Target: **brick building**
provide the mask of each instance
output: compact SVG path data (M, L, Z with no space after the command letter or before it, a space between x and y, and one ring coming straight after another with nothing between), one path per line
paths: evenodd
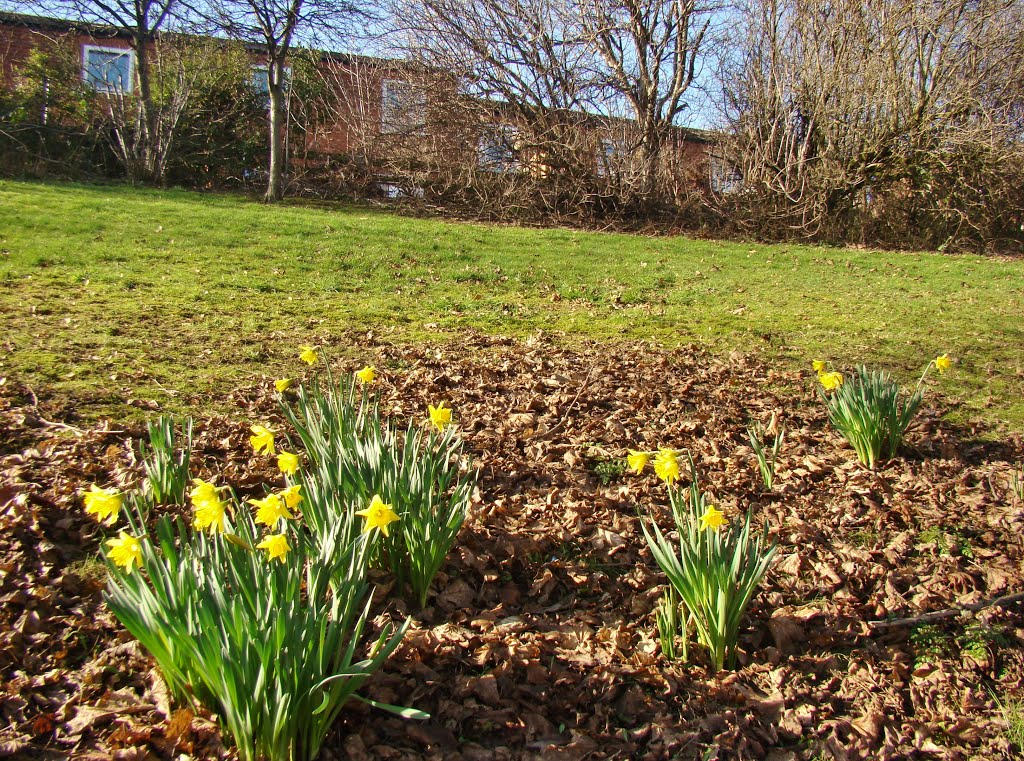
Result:
M541 178L554 166L553 152L542 144L522 115L506 105L460 96L456 80L448 74L401 61L330 52L302 51L304 60L313 62L321 80L333 91L330 108L320 108L297 135L290 135L289 158L293 168L358 166L385 183L400 178L415 185L441 173L466 183L471 176L524 175ZM33 49L58 49L78 61L78 75L84 84L100 93L123 94L134 90L135 58L131 36L126 30L59 19L0 13L0 87L11 88ZM565 116L577 131L573 147L576 163L586 167L596 182L606 184L620 174L629 152L631 121L576 113ZM662 170L676 179L681 190L715 185L715 163L710 157L711 135L697 130L677 129L670 136ZM257 47L249 47L252 87L266 89L266 70ZM45 110L37 117L45 122Z

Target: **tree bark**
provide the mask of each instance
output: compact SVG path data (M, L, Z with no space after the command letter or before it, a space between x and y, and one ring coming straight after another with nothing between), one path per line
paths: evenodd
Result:
M286 99L287 95L283 60L274 60L268 64L269 114L269 161L268 184L264 198L265 202L276 202L282 200L284 193L284 179L285 161L284 152L286 135L284 122Z

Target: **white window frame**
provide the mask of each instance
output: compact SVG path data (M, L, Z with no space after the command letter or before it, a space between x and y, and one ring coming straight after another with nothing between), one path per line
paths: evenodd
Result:
M727 195L740 192L743 188L743 178L739 167L720 156L711 155L708 160L709 184L711 191L720 195Z
M426 129L428 104L426 90L421 86L408 80L396 79L383 79L381 89L380 132L386 134L424 134ZM398 114L389 114L390 89L397 86L401 88L410 94L415 94L422 103L411 103ZM414 114L412 106L417 107ZM412 117L418 120L414 122Z
M135 51L130 48L83 44L82 49L82 81L98 92L128 94L134 92ZM127 86L123 88L111 86L105 82L94 82L90 75L89 56L91 52L115 53L119 56L128 56Z

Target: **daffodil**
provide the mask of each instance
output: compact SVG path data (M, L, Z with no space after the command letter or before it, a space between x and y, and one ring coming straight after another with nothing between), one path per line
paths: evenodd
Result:
M274 433L263 425L255 424L250 429L253 435L250 438L250 443L256 453L264 453L268 455L275 455L274 438Z
M272 534L256 545L257 548L266 550L268 555L268 559L272 560L276 559L283 563L287 554L290 550L285 534Z
M814 360L812 363L813 370L817 373L823 373L827 366L827 362L820 360Z
M126 573L131 573L135 565L141 568L142 560L141 544L138 538L121 531L118 538L108 540L107 544L110 549L108 554L112 562L124 568Z
M641 474L649 461L651 453L629 449L628 451L627 462L630 469L634 470L637 475Z
M710 504L700 519L702 529L708 529L717 530L727 523L723 512L719 510Z
M281 451L277 457L277 464L280 471L286 475L293 475L298 470L299 464L299 459L297 455L286 451Z
M86 513L94 516L98 522L102 522L109 526L114 523L123 504L123 495L115 489L105 489L93 484L88 492L83 493L83 497Z
M209 530L210 534L221 533L225 532L225 522L226 508L224 502L215 495L212 499L200 500L193 498L194 512L194 527L200 531Z
M196 507L203 502L220 499L217 492L220 487L217 487L212 483L207 482L198 478L192 480L194 487L189 494L194 507Z
M290 512L286 503L279 494L271 494L262 499L250 499L246 501L258 508L255 522L272 528L282 519L292 519L296 517Z
M366 366L357 372L356 371L356 376L363 384L373 384L376 378L376 371L374 367L370 366Z
M385 536L389 536L388 525L393 522L399 520L399 516L392 510L392 505L384 503L381 499L379 495L374 495L368 508L364 510L354 513L365 518L363 533L367 533L371 531L375 528L379 528Z
M444 403L442 400L437 407L428 404L429 420L438 430L442 432L446 426L451 424L452 410L444 407Z
M838 372L823 372L818 375L819 381L826 390L832 390L837 389L842 386L844 380L842 374Z
M940 373L942 373L951 368L952 362L948 354L944 354L937 357L934 361L935 366Z
M295 484L279 492L280 498L284 500L287 507L290 508L294 508L302 502L303 496L301 493L301 484Z
M310 346L303 346L298 358L310 365L313 365L318 361L319 355L316 349Z
M290 388L293 384L293 379L289 378L283 378L274 381L274 385L277 392L282 393Z
M669 485L678 480L680 472L676 453L674 450L662 448L658 452L654 461L654 468L656 475Z

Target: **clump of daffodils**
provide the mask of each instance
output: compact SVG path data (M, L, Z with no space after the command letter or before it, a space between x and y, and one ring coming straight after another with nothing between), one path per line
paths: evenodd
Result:
M924 381L933 366L941 375L951 368L953 360L945 353L928 362L913 392L905 393L888 372L868 369L864 364L857 367L849 382L844 383L843 376L836 372L827 372L825 363L817 360L812 365L824 390L835 393L821 394L831 422L854 448L861 463L871 468L895 455L923 399Z
M403 438L391 424L381 420L370 388L379 380L376 369L368 364L350 375L348 385L335 386L325 362L326 387L316 375L311 383L297 383L289 376L272 382L280 404L299 441L263 422L249 425L249 444L257 457L275 458L283 483L242 501L215 478L190 478L191 421L186 428L185 451L176 451L173 420L150 428L151 446L145 461L151 482L145 495L94 485L81 495L86 513L118 533L103 544L111 576L106 598L113 613L154 657L176 699L187 704L201 703L218 716L243 761L311 761L342 706L397 647L408 625L385 629L368 647L361 647L370 607L367 569L375 563L391 564L400 585L407 582L421 603L465 519L475 479L461 468L461 446L451 408L443 402L427 407L429 432L412 423ZM150 522L149 510L162 499L192 510L187 520L165 514ZM300 360L312 365L322 361L319 350L309 345L300 351ZM426 718L420 711L373 703L411 718Z
M705 647L715 671L734 665L740 624L750 602L769 568L776 551L776 545L768 546L767 525L759 532L752 532L750 514L734 520L709 501L700 488L695 466L691 456L689 460L691 482L688 489L671 488L669 493L678 541L670 541L651 517L642 523L642 528L655 560L668 579L670 587L658 607L656 616L662 648L667 657L675 657L677 640L682 638L682 653L686 658L689 630L695 629L698 643Z

